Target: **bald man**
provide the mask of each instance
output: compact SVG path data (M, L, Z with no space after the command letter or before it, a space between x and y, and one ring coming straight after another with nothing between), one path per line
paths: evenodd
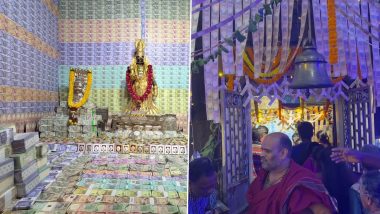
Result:
M263 169L259 171L257 177L250 186L247 196L250 214L258 214L265 213L269 214L302 213L316 213L321 214L334 213L335 209L326 190L321 182L313 173L297 164L291 160L292 144L288 136L278 132L267 135L264 139L262 145L262 155L261 160Z

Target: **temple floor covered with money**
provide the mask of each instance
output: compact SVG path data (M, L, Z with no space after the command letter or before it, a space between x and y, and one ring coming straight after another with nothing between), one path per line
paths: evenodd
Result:
M18 1L0 1L1 56L0 87L0 213L183 213L187 213L188 123L188 108L190 1L150 0L131 1L115 0L44 0Z

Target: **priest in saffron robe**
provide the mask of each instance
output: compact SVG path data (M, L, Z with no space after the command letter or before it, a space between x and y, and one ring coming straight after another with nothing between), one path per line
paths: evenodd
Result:
M282 133L277 132L266 136L262 144L262 165L263 169L259 171L258 176L251 185L248 192L247 197L249 205L249 214L287 214L310 213L327 214L336 212L335 204L331 199L321 181L310 171L300 166L291 160L292 143L288 136Z

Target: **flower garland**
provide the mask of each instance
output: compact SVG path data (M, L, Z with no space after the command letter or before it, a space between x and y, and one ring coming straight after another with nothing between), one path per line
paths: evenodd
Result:
M336 21L336 17L335 0L327 0L328 23L328 32L329 50L330 53L329 58L330 64L336 64L338 61L338 53L337 36Z
M147 79L148 84L146 89L143 95L141 96L137 95L135 91L133 90L133 86L131 81L130 72L131 74L130 67L128 67L126 74L126 79L127 87L129 94L134 102L142 102L146 100L151 92L153 85L153 73L152 66L148 64Z
M71 108L78 109L82 107L87 101L90 94L91 87L92 83L92 71L90 70L87 71L87 83L84 95L79 102L75 103L74 102L74 91L75 73L75 69L71 69L70 71L69 80L69 87L68 102L68 106Z
M275 75L271 78L270 79L260 78L254 79L252 80L259 84L263 84L267 85L272 84L276 82L281 79L284 75L288 73L292 65L292 63L296 56L302 50L301 48L297 47L298 48L291 49L290 53L291 53L288 58L287 63L285 67L283 72L280 72ZM297 53L297 54L293 54L296 53Z
M227 74L225 75L227 79L227 88L229 92L230 90L230 92L234 90L234 86L235 74Z
M269 70L269 72L265 73L261 73L259 74L260 78L268 78L272 77L276 75L280 72L279 66L281 58L282 51L282 47L280 46L278 51L273 61ZM245 73L251 77L252 80L254 77L254 66L249 58L249 57L246 51L243 51L242 55L244 64L244 66L247 66L247 70L249 69L250 71L245 71ZM265 66L262 66L262 70L265 69Z

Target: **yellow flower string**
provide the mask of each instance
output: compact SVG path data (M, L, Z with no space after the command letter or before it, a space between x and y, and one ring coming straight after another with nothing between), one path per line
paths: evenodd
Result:
M330 53L329 58L330 64L336 64L338 61L338 51L337 38L336 19L336 15L335 0L327 0L328 23L328 27L329 39L328 37L329 43L329 51Z
M73 69L70 70L69 79L69 87L68 102L68 106L71 108L79 109L80 108L86 103L89 97L92 83L92 71L90 70L88 70L87 75L87 82L86 89L84 95L79 102L75 103L74 102L74 90L75 74L75 70Z
M229 92L230 90L230 92L234 90L234 83L235 75L233 74L227 74L225 75L227 79L227 88Z
M266 73L259 73L259 77L262 78L269 78L274 76L278 74L280 71L279 67L278 67L280 63L282 50L282 47L279 47L279 49L272 63L270 71ZM246 63L243 65L248 67L246 68L249 69L251 73L247 74L251 76L251 79L253 79L254 67L248 55L248 54L250 54L245 51L243 51L242 55L244 63ZM265 69L263 65L261 69Z

